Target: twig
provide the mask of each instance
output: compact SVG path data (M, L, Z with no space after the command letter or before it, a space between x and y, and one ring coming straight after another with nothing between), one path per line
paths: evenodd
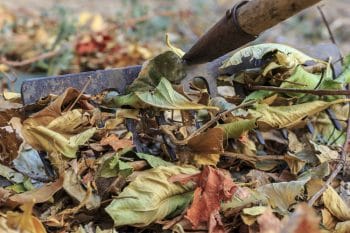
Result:
M2 63L9 66L14 67L19 67L28 65L38 61L53 57L59 54L60 52L60 50L56 50L48 52L39 55L35 57L30 58L25 60L19 61L12 61L8 60L4 57L1 58L0 61Z
M319 12L326 27L329 34L330 39L334 45L336 45L339 49L339 46L338 46L332 31L330 28L330 26L326 17L322 9L323 6L317 6L317 8ZM340 50L338 49L339 51L341 63L343 63L343 56Z
M248 89L253 90L264 90L271 91L279 93L291 92L292 93L300 93L317 95L321 96L326 95L350 95L350 91L348 90L342 90L322 89L316 89L318 90L310 89L305 89L287 88L283 88L271 86L248 86Z
M312 207L315 202L325 191L345 165L348 147L348 142L350 138L350 118L348 115L347 126L347 130L346 139L344 143L342 151L340 156L339 161L335 169L331 174L325 183L319 191L313 195L311 199L308 201L308 205Z
M257 101L254 100L244 103L220 113L212 119L205 124L200 128L190 135L188 138L192 138L202 132L209 128L210 126L216 122L221 118L227 114L238 109L244 108L250 106L256 102Z
M198 129L186 138L182 140L178 140L169 130L164 127L160 126L160 128L163 132L163 133L167 134L172 142L177 145L186 145L188 141L199 134L203 132L216 122L222 117L229 113L238 109L243 108L250 106L256 102L257 101L254 100L244 103L220 113L213 118L202 126L202 127Z
M87 81L77 97L67 110L67 112L71 111L72 109L81 97L87 88L90 84L92 79L91 79L90 75L88 80L89 81Z
M225 156L238 159L245 160L253 160L251 159L258 161L275 160L285 160L285 156L283 155L269 155L253 156L249 156L241 153L229 152L226 151L221 155Z

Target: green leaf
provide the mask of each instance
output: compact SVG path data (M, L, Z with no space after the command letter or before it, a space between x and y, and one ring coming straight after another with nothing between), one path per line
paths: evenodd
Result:
M193 103L187 99L182 95L175 91L168 80L163 78L153 93L149 92L137 93L137 95L143 102L152 106L161 108L179 110L212 109L218 109L215 107L207 106L200 104Z
M309 89L342 89L343 85L342 83L333 79L332 69L328 63L326 69L325 74L315 74L307 72L301 65L297 66L294 72L290 77L285 80L288 82L284 82L279 86L282 88L286 88ZM299 97L304 96L307 94L299 93L285 93L289 96L297 96Z
M15 183L21 183L23 182L25 178L21 173L17 172L14 170L4 165L0 164L0 176L1 176L5 178L10 181L14 182Z
M152 90L158 85L162 78L166 78L169 82L173 83L177 83L181 81L186 75L183 62L179 56L173 52L168 51L158 55L144 64L137 78L133 82L127 89L128 93L138 92L142 92Z
M160 166L172 166L175 165L171 163L163 160L163 159L160 158L149 154L141 153L136 153L136 155L138 158L146 160L149 165L153 168Z
M239 120L234 122L223 124L221 124L215 127L221 128L224 130L226 138L239 138L243 133L248 131L257 127L256 123L256 119L246 119L242 120Z
M285 54L290 54L297 60L299 64L303 64L307 61L324 62L313 58L303 53L298 50L293 48L286 45L279 44L275 43L267 43L263 44L260 44L246 47L233 54L229 59L225 61L223 65L219 68L221 69L228 68L226 67L238 65L242 63L243 63L243 59L246 60L261 60L264 55L271 52L275 51L279 51Z
M259 129L282 128L292 127L298 123L303 119L308 116L313 115L322 111L334 104L349 102L349 100L345 99L341 99L330 102L320 101L315 101L299 104L288 106L269 106L265 104L256 104L255 109L250 109L248 112L255 118L257 118L257 122Z
M251 204L255 204L262 203L266 204L267 202L265 201L267 201L263 193L257 192L257 191L246 188L245 189L244 191L248 193L247 197L243 198L245 199L238 198L238 197L234 195L230 201L222 203L221 206L223 212L225 212L231 209L240 209L250 205Z
M265 99L265 98L270 96L275 92L263 90L258 90L253 92L252 92L247 96L245 98L243 102L247 102L251 100L254 100L259 101Z
M107 178L114 177L118 175L124 176L125 177L129 175L133 172L133 167L128 164L129 163L124 162L119 159L119 155L117 152L117 154L103 161L99 171L99 175L102 177Z
M309 169L303 173L298 176L298 180L301 181L308 181L311 179L322 179L330 174L330 170L329 165L328 163L323 163L318 166L310 169Z
M146 226L152 223L163 219L175 213L181 212L189 203L192 199L194 184L190 182L185 185L169 182L168 179L173 176L179 174L194 174L200 171L192 167L169 166L167 167L160 166L140 173L122 192L121 194L106 207L106 212L111 216L114 221L115 226L130 225L140 227Z
M120 107L124 105L128 105L137 108L151 106L164 109L185 110L215 109L217 110L219 108L212 106L208 106L191 102L187 98L175 91L172 87L170 82L163 77L154 91L138 92L124 96L119 96L115 97L113 101L116 107Z

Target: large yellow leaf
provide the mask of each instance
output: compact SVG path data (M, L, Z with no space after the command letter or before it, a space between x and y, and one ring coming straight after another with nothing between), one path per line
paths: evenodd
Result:
M346 204L332 187L328 187L328 188L323 194L323 199L325 207L327 208L332 215L336 217L342 221L346 221L350 220L350 210L348 206Z
M15 229L19 229L21 233L22 232L35 233L46 233L46 231L39 219L32 215L32 211L34 203L33 202L29 202L21 206L23 213L15 212L7 212L7 225L12 228Z
M346 99L341 99L330 102L320 101L315 101L299 104L288 106L269 106L265 104L259 104L255 105L255 109L250 109L249 112L254 118L257 118L257 122L259 129L264 130L274 128L285 128L292 127L301 121L305 117L313 115L322 111L334 104L349 102L350 100Z
M334 233L349 233L350 231L350 221L345 221L347 222L340 222L336 224L338 225L336 225Z
M75 157L79 146L84 144L86 141L92 137L96 130L96 128L91 128L86 130L81 133L74 135L70 137L65 137L65 136L50 129L44 126L38 125L40 126L25 126L23 131L26 138L27 142L36 149L43 150L47 152L57 152L61 153L65 156L71 158Z
M191 183L184 185L177 183L173 183L168 181L169 178L175 175L182 174L194 174L200 171L192 167L169 166L167 167L161 166L145 171L138 175L135 180L131 182L113 202L107 206L106 211L114 220L115 226L130 225L140 227L142 227L163 219L168 216L176 213L180 213L189 203L192 199L194 185Z

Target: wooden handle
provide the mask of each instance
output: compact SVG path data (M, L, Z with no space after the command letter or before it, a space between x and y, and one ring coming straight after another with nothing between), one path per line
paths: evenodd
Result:
M258 35L262 32L272 27L290 17L296 14L302 10L307 8L321 1L319 0L253 0L244 5L240 8L237 16L239 24L244 31L250 34L254 35Z
M201 37L183 57L184 60L190 65L207 62L219 57L252 41L262 32L292 16L304 9L320 1L321 0L254 0L252 1L243 1L235 5L232 9L227 11L225 16L223 17Z

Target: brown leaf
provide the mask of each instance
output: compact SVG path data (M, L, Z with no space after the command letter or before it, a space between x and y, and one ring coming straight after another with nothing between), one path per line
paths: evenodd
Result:
M31 118L35 118L37 122L40 122L40 124L45 125L49 124L52 120L62 115L62 112L68 108L70 103L71 103L79 96L80 92L79 90L72 88L68 88L63 94L58 97L48 106L42 110L32 115ZM82 101L89 99L89 98L83 95L79 98L79 102Z
M118 150L126 148L133 147L132 140L124 139L120 139L114 134L111 135L102 139L100 143L102 144L100 145L108 145L112 147L114 151L118 151Z
M207 223L209 232L214 233L219 233L224 232L224 229L219 212L221 202L230 200L237 189L237 186L234 184L230 175L226 174L221 170L213 168L209 166L205 166L201 173L193 175L185 175L172 177L170 180L174 182L177 181L183 182L185 183L191 180L197 183L197 187L194 193L194 198L191 206L188 210L185 217L190 221L193 226L193 228L197 228L201 223Z
M224 151L223 144L224 131L220 128L210 128L205 132L197 136L196 136L189 140L188 145L193 151L203 153L214 154L221 153Z
M19 148L22 143L22 139L18 137L17 136L16 132L14 130L11 126L0 127L0 149L1 159L4 164L8 164L17 157Z
M9 198L10 200L19 204L23 204L29 202L34 201L34 203L42 203L47 201L58 191L62 188L63 184L63 176L53 183L47 184L37 189L34 189L23 193L17 194L14 195Z

